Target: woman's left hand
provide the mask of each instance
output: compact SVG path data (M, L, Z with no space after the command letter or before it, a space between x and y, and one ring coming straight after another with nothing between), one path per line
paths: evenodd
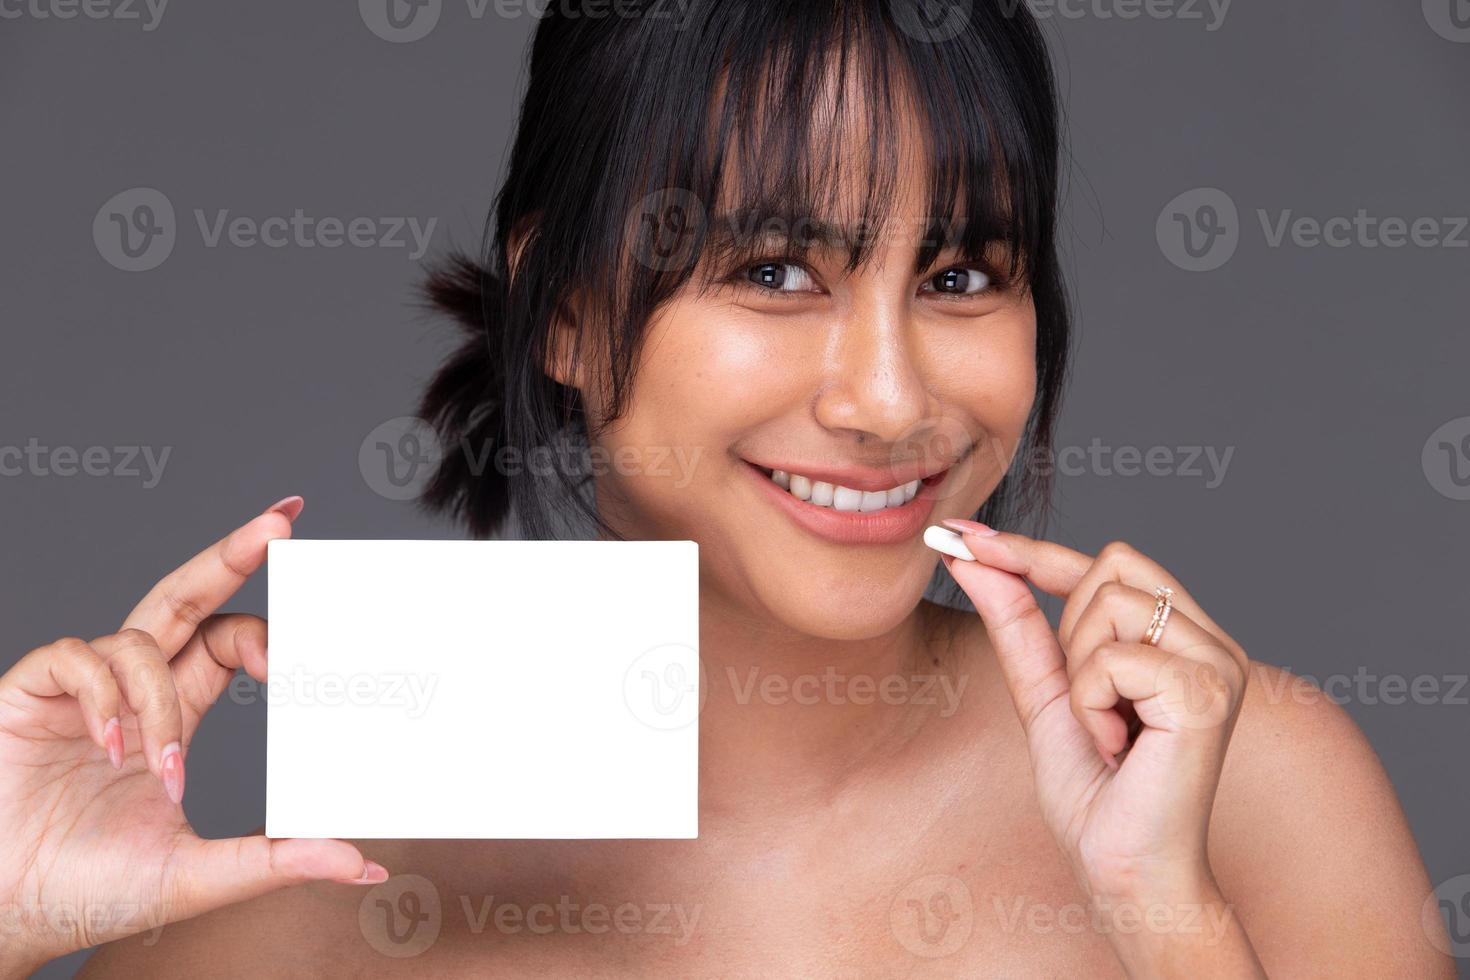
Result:
M1217 785L1247 681L1249 661L1244 650L1212 620L1170 572L1129 546L1114 542L1094 558L1059 545L992 530L971 522L945 522L962 535L976 562L945 558L946 567L973 601L986 626L1027 738L1037 794L1044 819L1092 900L1146 914L1157 904L1177 912L1180 904L1226 904L1215 883L1207 851L1207 834ZM1172 612L1154 646L1144 639L1156 611L1158 587L1172 588ZM1054 633L1026 582L1067 601ZM1255 960L1241 932L1242 959Z

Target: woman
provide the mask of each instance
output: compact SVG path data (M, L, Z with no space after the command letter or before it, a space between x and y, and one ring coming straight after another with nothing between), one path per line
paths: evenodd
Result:
M279 976L397 972L511 976L1451 976L1419 917L1430 887L1390 785L1353 723L1323 699L1282 699L1286 678L1255 663L1171 573L1122 543L1090 557L1019 533L1045 502L1043 471L1064 372L1069 327L1055 248L1059 121L1045 45L1022 5L988 3L935 20L929 3L703 1L686 6L634 2L598 18L578 3L553 5L538 31L516 143L483 261L454 260L430 281L432 298L460 317L469 338L427 391L425 409L449 450L427 497L482 536L513 524L526 537L578 534L701 542L701 650L709 693L701 719L701 837L694 841L200 841L180 810L189 738L236 668L266 677L267 624L216 612L302 512L300 497L277 504L157 584L113 635L36 649L0 680L0 896L14 910L3 963L14 974L73 949L106 942L86 976ZM936 564L922 533L936 523L956 529L973 560L943 559L979 615L923 600ZM588 441L593 477L520 466L475 470L486 446L527 455L570 438ZM1049 627L1029 586L1064 600L1058 630ZM438 901L429 942L413 942L429 894ZM473 761L492 779L499 745L485 745ZM676 452L696 465L678 472L656 462ZM44 912L78 909L75 928Z

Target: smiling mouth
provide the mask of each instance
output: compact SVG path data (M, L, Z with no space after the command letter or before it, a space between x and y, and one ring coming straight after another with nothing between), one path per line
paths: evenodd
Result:
M924 479L917 479L882 490L861 490L819 480L797 473L756 466L769 481L797 500L819 507L850 513L871 513L902 508L914 500L922 486L939 482L944 478L945 471Z

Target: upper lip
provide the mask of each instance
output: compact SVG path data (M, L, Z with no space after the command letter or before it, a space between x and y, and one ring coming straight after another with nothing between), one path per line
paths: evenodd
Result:
M917 460L880 466L866 466L846 464L792 463L746 460L753 465L766 471L779 470L807 477L816 481L868 492L885 491L918 480L926 480L946 472L954 462L937 466Z

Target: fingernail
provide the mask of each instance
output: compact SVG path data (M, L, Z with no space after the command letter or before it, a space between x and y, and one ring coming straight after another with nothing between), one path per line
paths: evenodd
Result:
M983 537L996 536L999 532L985 524L973 521L958 519L946 519L941 523L946 527L960 533L968 533Z
M376 884L386 881L390 874L384 867L377 863L369 860L365 861L363 874L357 878L344 880L345 884Z
M184 791L185 775L181 749L177 741L166 745L161 754L161 767L162 779L169 798L176 804L181 803Z
M113 717L105 724L103 739L108 757L115 771L120 769L123 761L124 745L119 718Z
M1094 742L1097 748L1101 757L1110 770L1114 772L1118 771L1120 767L1116 757L1103 748L1101 744Z
M294 522L304 508L304 498L298 495L293 495L282 499L266 510L280 512L290 521Z

